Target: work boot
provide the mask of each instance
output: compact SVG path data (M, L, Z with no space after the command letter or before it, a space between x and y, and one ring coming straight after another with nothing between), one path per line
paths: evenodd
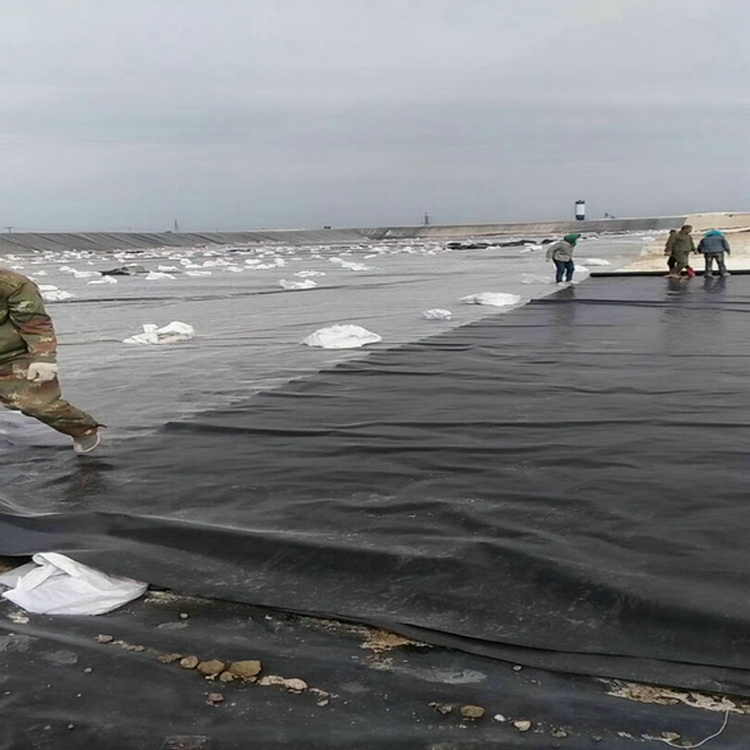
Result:
M73 438L73 450L79 454L84 454L93 451L100 443L101 439L99 433L98 428L93 428L78 436Z

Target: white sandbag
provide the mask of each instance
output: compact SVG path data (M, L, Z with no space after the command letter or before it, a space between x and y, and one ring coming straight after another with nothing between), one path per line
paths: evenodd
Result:
M53 285L42 284L38 286L43 300L47 302L64 301L75 297L75 295L69 292L60 289Z
M193 326L179 321L173 321L160 329L155 324L143 324L143 333L124 339L122 343L131 344L140 344L155 345L172 344L186 341L192 339L195 335L195 330Z
M552 284L554 280L552 277L532 274L526 273L521 273L521 283L526 285L547 284Z
M293 281L289 281L285 279L280 279L279 284L283 289L290 290L305 290L318 287L316 283L310 279L305 279L307 280L297 282Z
M611 262L605 259L597 258L582 258L581 262L591 266L610 266Z
M308 346L329 349L344 349L359 348L366 345L382 341L382 337L357 325L345 324L337 324L326 328L320 329L304 339L301 343Z
M98 279L90 280L92 281L86 282L90 285L109 285L118 283L117 279L113 276L105 275Z
M260 259L246 259L244 264L250 266L250 270L265 270L279 267L283 267L287 265L285 260L281 258L273 258L271 262L265 262Z
M142 595L147 590L147 584L123 577L108 575L57 553L41 553L33 555L34 569L27 572L19 578L14 588L1 595L29 612L40 614L75 615L94 615L109 612Z
M366 264L359 263L352 261L343 260L342 258L334 257L333 258L329 258L329 262L336 264L343 268L354 271L363 271L372 270L372 268L365 265Z
M422 317L427 320L451 320L453 316L452 312L448 310L442 309L428 309L423 311Z
M521 297L517 295L505 293L482 292L478 294L470 295L461 298L461 301L467 304L473 304L495 306L499 307L515 305L521 301Z
M0 586L15 588L22 577L33 570L36 570L38 566L34 562L30 562L19 566L0 575Z

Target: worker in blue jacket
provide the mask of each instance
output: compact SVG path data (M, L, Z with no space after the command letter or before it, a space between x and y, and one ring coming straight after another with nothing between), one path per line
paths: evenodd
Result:
M709 277L713 275L712 268L714 260L716 261L720 276L725 277L730 275L726 268L724 257L725 253L730 255L731 251L729 244L723 234L719 230L713 229L708 231L700 241L696 252L704 254L705 264L705 276Z

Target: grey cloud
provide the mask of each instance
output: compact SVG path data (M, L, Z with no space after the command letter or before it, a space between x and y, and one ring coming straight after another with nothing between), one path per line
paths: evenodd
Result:
M359 0L214 1L78 0L6 0L0 12L6 39L0 74L0 119L9 175L0 195L1 221L29 228L163 227L176 214L187 228L417 222L425 209L442 221L496 221L569 215L571 201L583 194L593 210L632 215L740 207L750 185L739 165L747 156L748 79L750 55L742 37L748 14L745 2L620 0L503 2L487 0L391 0L376 4Z

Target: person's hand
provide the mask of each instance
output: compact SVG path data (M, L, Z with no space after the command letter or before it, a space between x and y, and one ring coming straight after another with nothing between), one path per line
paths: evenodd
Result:
M58 371L58 365L53 363L41 362L33 362L28 366L27 379L35 383L39 383L39 384L50 381L57 377Z

